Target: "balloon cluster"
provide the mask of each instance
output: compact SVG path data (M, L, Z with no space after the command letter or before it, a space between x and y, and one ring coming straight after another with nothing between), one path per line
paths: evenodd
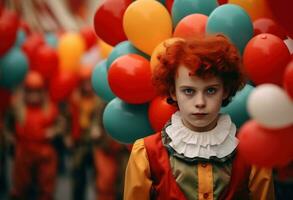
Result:
M1 39L0 48L0 97L1 101L0 108L1 111L8 107L11 94L16 88L22 84L29 71L36 72L41 75L45 82L45 86L49 91L50 96L53 101L59 102L67 99L78 84L80 71L83 65L90 65L98 59L98 50L93 47L99 46L97 37L92 27L82 27L79 32L48 33L46 34L33 32L24 21L20 20L16 13L5 8L1 8L0 17L0 35ZM96 51L93 56L89 55L90 50Z
M96 33L103 43L114 47L107 52L108 57L96 66L92 75L92 83L97 95L109 103L105 109L104 116L104 125L109 134L114 138L123 143L132 143L136 140L151 134L153 130L160 131L166 122L177 109L166 103L166 98L156 96L151 83L152 68L158 63L157 56L166 49L164 44L170 44L181 39L219 33L226 35L237 48L243 57L244 70L251 81L241 91L237 93L232 102L220 111L230 114L237 127L241 127L239 149L249 162L267 166L284 164L292 159L293 152L289 147L292 143L292 126L293 120L292 85L293 62L289 63L292 58L290 54L293 50L292 40L287 36L292 35L291 26L286 26L291 23L292 16L286 5L290 4L289 0L276 1L270 0L230 0L226 1L206 0L168 0L164 1L148 0L105 0L97 10L94 19L94 25ZM276 4L282 4L283 13L276 11ZM269 159L268 155L279 157L279 159ZM280 144L284 145L283 149L279 148ZM270 151L263 152L269 147ZM252 116L253 120L248 121Z

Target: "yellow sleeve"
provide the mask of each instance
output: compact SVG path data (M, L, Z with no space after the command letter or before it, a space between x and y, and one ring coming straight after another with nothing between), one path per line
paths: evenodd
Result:
M144 141L145 140L141 139L135 142L133 146L126 170L125 178L124 195L124 200L149 200L150 198L150 190L152 183L150 176L150 169L146 150L144 145Z
M254 166L252 166L251 173L249 179L249 185L250 195L250 199L255 200L273 200L275 199L274 190L273 180L272 173L272 169L266 168L261 168Z

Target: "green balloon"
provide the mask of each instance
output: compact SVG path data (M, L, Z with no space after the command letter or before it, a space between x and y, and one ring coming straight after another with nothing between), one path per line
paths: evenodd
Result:
M129 54L137 54L142 56L149 60L149 56L137 49L128 41L124 41L116 45L110 54L107 61L107 69L109 69L111 65L118 57Z
M176 27L180 20L187 16L191 14L197 14L195 13L203 14L209 16L212 11L218 6L218 4L217 0L175 0L172 7L172 15L173 27Z
M108 102L115 98L116 97L114 93L112 91L109 85L108 80L108 73L107 69L106 60L104 60L100 62L94 67L91 79L92 86L96 94L97 95L105 101Z
M8 89L12 89L16 87L23 82L28 70L28 63L27 59L20 49L18 48L13 48L0 59L0 86L1 86Z
M146 137L154 132L151 127L148 117L148 104L139 104L141 105L133 104L128 104L124 102L119 98L115 98L107 105L103 114L103 123L106 130L108 134L116 140L122 143L134 143L138 139Z
M230 4L226 4L216 8L210 15L207 22L206 28L206 32L214 34L215 33L221 33L225 35L237 46L238 50L242 53L245 47L248 42L253 36L253 31L254 33L252 21L247 13L244 9L237 5Z
M232 120L239 129L246 121L250 119L250 117L247 110L247 100L251 92L253 91L254 87L248 84L242 89L242 90L236 93L231 102L227 106L222 108L220 113L224 113L229 114Z

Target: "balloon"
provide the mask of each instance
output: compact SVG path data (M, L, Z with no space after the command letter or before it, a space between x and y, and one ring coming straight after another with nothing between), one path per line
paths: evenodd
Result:
M92 47L97 43L98 39L98 38L95 33L94 28L90 26L85 26L81 28L80 33L84 40L86 45L86 49L90 49Z
M254 88L253 86L247 84L242 90L236 93L232 100L226 107L222 107L221 109L221 113L224 113L229 114L232 120L235 124L237 128L240 128L244 123L250 119L247 109L247 100Z
M36 71L40 73L44 79L48 80L49 79L58 71L58 67L59 61L57 53L55 49L48 45L41 45L36 51L32 59L32 63L31 68Z
M118 98L114 98L106 107L103 116L103 123L106 130L108 134L116 140L123 143L134 143L138 139L145 137L153 133L153 131L150 125L147 114L148 106L147 104L137 105L131 105L126 103L122 101Z
M85 50L85 44L84 40L80 34L72 32L67 32L60 37L57 50L60 61L60 68L66 70L77 71L79 66L80 60Z
M250 95L248 101L248 105L247 103L249 113L261 126L269 128L281 128L289 126L293 124L293 103L289 97L283 89L276 85L272 84L262 84L255 89Z
M150 55L155 47L162 41L172 36L172 24L170 15L166 9L163 5L156 1L142 0L138 1L134 1L126 10L123 19L123 27L128 39L135 47L144 52Z
M150 64L151 66L151 70L155 70L154 69L159 63L158 56L166 51L166 47L172 44L177 41L183 40L184 39L177 37L173 37L175 38L170 38L160 43L154 50L151 56Z
M149 59L149 56L145 54L137 49L128 41L124 41L115 46L115 47L111 52L111 53L108 58L107 63L107 68L109 69L114 60L123 55L130 54L130 53L135 54L141 55L147 59Z
M115 98L115 96L112 91L109 85L108 80L108 74L106 60L102 61L96 65L93 71L91 79L92 85L93 88L96 94L97 95L105 101L108 102Z
M177 110L177 108L167 103L166 97L155 97L151 102L148 111L148 117L150 121L151 125L151 126L156 132L161 131L164 126L171 118L172 114L176 112Z
M257 35L263 33L269 33L277 36L283 40L287 38L286 34L282 27L279 26L276 22L269 18L259 18L253 22L254 30L254 35Z
M16 39L19 20L15 12L10 11L3 9L0 15L0 36L1 40L0 45L0 56L4 55L13 45Z
M226 4L228 1L229 0L218 0L219 5Z
M208 19L206 30L209 33L222 33L230 38L230 39L237 47L242 54L244 48L248 41L252 38L253 34L253 26L249 16L242 8L236 5L226 4L216 8L210 15Z
M26 39L26 34L23 30L19 29L21 30L18 30L16 38L15 45L13 46L20 47L21 47L24 42Z
M174 31L173 36L176 37L188 38L195 37L203 36L205 35L206 25L208 18L206 15L200 14L193 14L189 15L180 20L180 21L177 25Z
M115 95L123 100L128 103L134 104L138 104L145 103L151 100L155 97L155 90L152 84L151 77L151 71L149 61L143 57L135 54L127 54L116 59L112 64L109 70L108 74L108 78L109 84L111 89Z
M56 75L51 78L49 88L49 93L53 101L57 102L65 100L69 97L78 84L78 74L71 71L67 71L61 70Z
M292 21L293 15L292 11L293 3L291 0L278 0L280 1L267 0L268 6L276 20L276 22L280 25L286 30L290 37L293 37L293 23Z
M13 48L2 57L1 56L0 63L0 86L1 86L8 89L12 89L17 86L23 81L28 70L28 63L27 59L24 54L19 50L21 49Z
M272 14L270 9L267 3L267 0L229 0L228 3L231 4L235 4L242 7L249 15L253 21L257 20L259 18L264 18L262 17L268 18L272 18Z
M165 5L169 12L170 13L172 13L172 5L173 7L174 0L166 0Z
M45 39L44 41L43 35L36 33L32 33L34 34L29 35L24 42L21 47L23 51L27 56L29 60L30 64L31 65L32 65L32 61L36 51L39 47L45 44Z
M283 84L285 89L287 93L291 98L292 101L293 99L293 58L290 63L287 65L284 75L284 79Z
M126 9L132 2L132 0L108 0L103 2L97 10L94 17L94 26L96 34L103 40L107 43L113 46L127 39L123 30L122 20Z
M242 126L239 132L239 138L240 142L238 146L238 152L245 158L248 163L257 165L261 167L272 167L285 165L289 162L292 161L293 155L292 147L293 143L293 136L292 134L293 130L293 126L281 129L267 129L260 126L256 121L252 120Z
M287 38L289 39L283 40L287 47L292 57L293 53L293 40L291 38Z
M217 0L203 0L205 1L199 0L183 0L185 1L179 0L175 0L172 9L172 18L174 27L176 27L180 20L189 15L198 13L199 14L203 14L209 16L212 11L218 6L218 4Z
M266 34L260 34L251 39L247 45L244 52L243 57L243 62L245 71L251 80L256 84L269 83L273 83L278 85L282 85L282 81L284 72L286 65L290 60L290 54L287 47L281 39L274 35L265 33Z
M98 44L100 48L101 57L104 59L108 57L111 52L113 48L113 47L106 43L100 39L98 42Z
M58 40L56 34L55 34L51 32L47 33L46 32L45 39L47 44L54 48L56 48L58 45Z

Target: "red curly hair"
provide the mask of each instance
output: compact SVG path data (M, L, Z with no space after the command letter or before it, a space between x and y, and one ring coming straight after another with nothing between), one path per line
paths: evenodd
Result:
M177 70L180 65L183 65L190 69L196 75L202 78L207 78L212 75L220 78L223 82L224 88L229 94L227 98L222 101L222 106L227 106L236 92L244 86L245 79L243 75L240 56L235 46L223 35L216 35L214 36L207 36L203 38L196 38L188 40L180 40L175 42L170 45L165 44L166 48L165 52L159 55L158 56L159 64L154 68L153 75L153 83L159 95L170 97L170 93L175 92L175 75L177 74Z

